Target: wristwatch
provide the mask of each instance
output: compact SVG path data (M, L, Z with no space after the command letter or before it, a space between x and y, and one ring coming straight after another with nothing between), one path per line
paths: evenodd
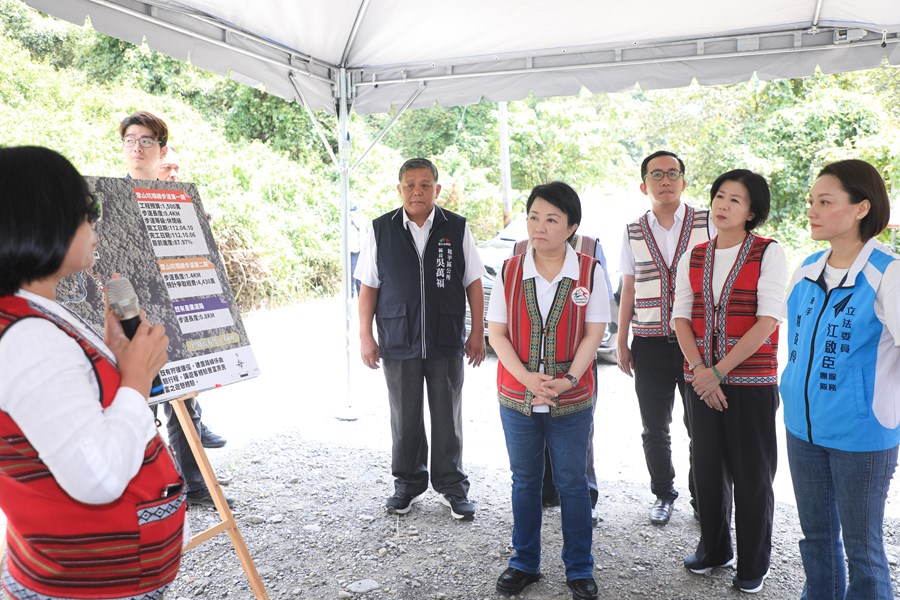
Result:
M579 378L575 377L575 376L568 373L567 372L564 376L564 378L565 378L571 382L573 388L577 386L579 382Z
M704 365L704 361L703 360L699 360L694 362L690 362L688 365L689 371L693 372L698 366Z

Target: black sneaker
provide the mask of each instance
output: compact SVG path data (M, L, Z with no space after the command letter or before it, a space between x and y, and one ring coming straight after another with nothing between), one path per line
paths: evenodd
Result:
M226 445L227 441L225 438L213 432L202 422L200 425L200 435L201 443L204 448L220 448Z
M187 492L186 496L189 507L192 506L196 506L215 507L214 501L208 488L205 487L201 489ZM227 504L230 510L234 508L234 499L223 493Z
M391 497L387 498L385 504L387 512L391 514L407 514L411 509L413 504L419 502L425 496L425 491L415 496L399 492L395 492Z
M721 564L715 565L706 564L699 560L695 552L684 558L683 563L686 569L697 575L708 575L715 568L732 568L736 565L736 561L734 557Z
M440 494L440 502L451 509L451 514L453 518L460 520L470 521L474 519L475 511L475 505L466 498L461 498L446 494Z
M740 590L741 592L750 593L758 593L763 587L765 579L769 576L769 570L762 576L757 578L746 580L740 580L735 576L732 581L733 587Z

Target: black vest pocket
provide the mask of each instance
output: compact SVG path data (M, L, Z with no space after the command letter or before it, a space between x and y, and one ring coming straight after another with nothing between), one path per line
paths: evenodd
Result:
M379 343L382 348L406 348L410 345L406 303L397 303L380 306L376 315L376 320L378 327Z
M465 313L465 306L455 302L445 300L441 302L438 318L438 334L437 341L438 345L459 347L463 341Z

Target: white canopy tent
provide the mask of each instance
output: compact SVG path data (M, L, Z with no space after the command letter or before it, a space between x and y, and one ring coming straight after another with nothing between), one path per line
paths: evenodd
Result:
M144 38L151 48L250 84L263 84L268 92L293 100L296 95L292 75L310 107L338 113L342 95L360 113L382 112L404 103L421 88L411 107L471 104L483 98L494 101L521 99L531 92L541 96L573 95L583 87L593 92L622 91L638 84L644 89L686 86L696 77L704 86L748 80L754 72L763 80L811 75L818 64L826 73L876 67L885 56L894 64L900 63L900 3L893 0L738 0L647 0L632 2L605 0L457 0L453 2L389 0L25 0L35 8L81 25L89 15L94 29L139 45Z
M695 78L704 86L745 81L755 74L763 80L809 76L818 67L827 73L877 67L884 60L900 65L900 0L644 0L625 2L618 0L419 0L24 0L34 8L80 25L88 18L96 30L139 45L145 39L150 48L251 85L263 85L267 92L302 103L309 111L324 109L337 116L338 154L325 144L341 174L345 233L348 225L349 175L366 153L351 161L347 126L350 112L369 113L432 106L521 99L531 93L541 96L575 95L583 88L596 92L687 86ZM345 236L345 291L349 324L349 255ZM312 118L324 142L325 137L316 118Z

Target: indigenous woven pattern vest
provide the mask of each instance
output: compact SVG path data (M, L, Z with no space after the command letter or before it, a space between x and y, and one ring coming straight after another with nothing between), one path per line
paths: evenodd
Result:
M708 220L709 210L696 210L689 205L685 205L685 213L681 231L671 264L667 265L651 231L647 212L635 222L628 225L629 242L635 258L635 299L632 329L635 336L667 336L672 332L669 326L674 299L676 267L682 255L699 243L709 240Z
M718 306L713 303L712 281L715 253L715 240L699 244L691 251L689 276L694 295L691 320L700 353L706 366L711 367L723 359L733 348L744 334L756 324L758 299L757 292L762 260L765 250L773 240L747 233L719 297ZM728 373L722 383L733 385L777 385L777 363L778 327L753 354ZM684 372L686 381L694 380L685 360Z
M105 505L85 504L70 497L58 484L20 429L7 413L0 411L0 504L7 517L7 550L2 573L3 585L13 597L22 600L91 599L153 600L160 597L176 576L181 558L185 512L183 483L159 435L148 442L141 467L120 498ZM93 366L100 389L99 403L105 408L111 405L119 386L120 376L115 365L67 324L17 296L0 297L0 344L5 332L20 319L43 318L51 321L78 343Z
M584 294L592 292L594 271L599 262L591 257L579 254L579 280L562 277L545 325L535 296L535 282L533 278L523 279L524 254L513 256L504 262L502 273L506 295L508 332L513 346L519 358L530 372L538 372L543 361L543 372L553 377L561 377L569 371L576 350L584 335L587 299ZM498 368L498 398L501 405L531 415L533 394L499 363ZM593 369L588 368L577 386L559 396L559 404L550 408L550 416L561 416L591 408L594 383Z

